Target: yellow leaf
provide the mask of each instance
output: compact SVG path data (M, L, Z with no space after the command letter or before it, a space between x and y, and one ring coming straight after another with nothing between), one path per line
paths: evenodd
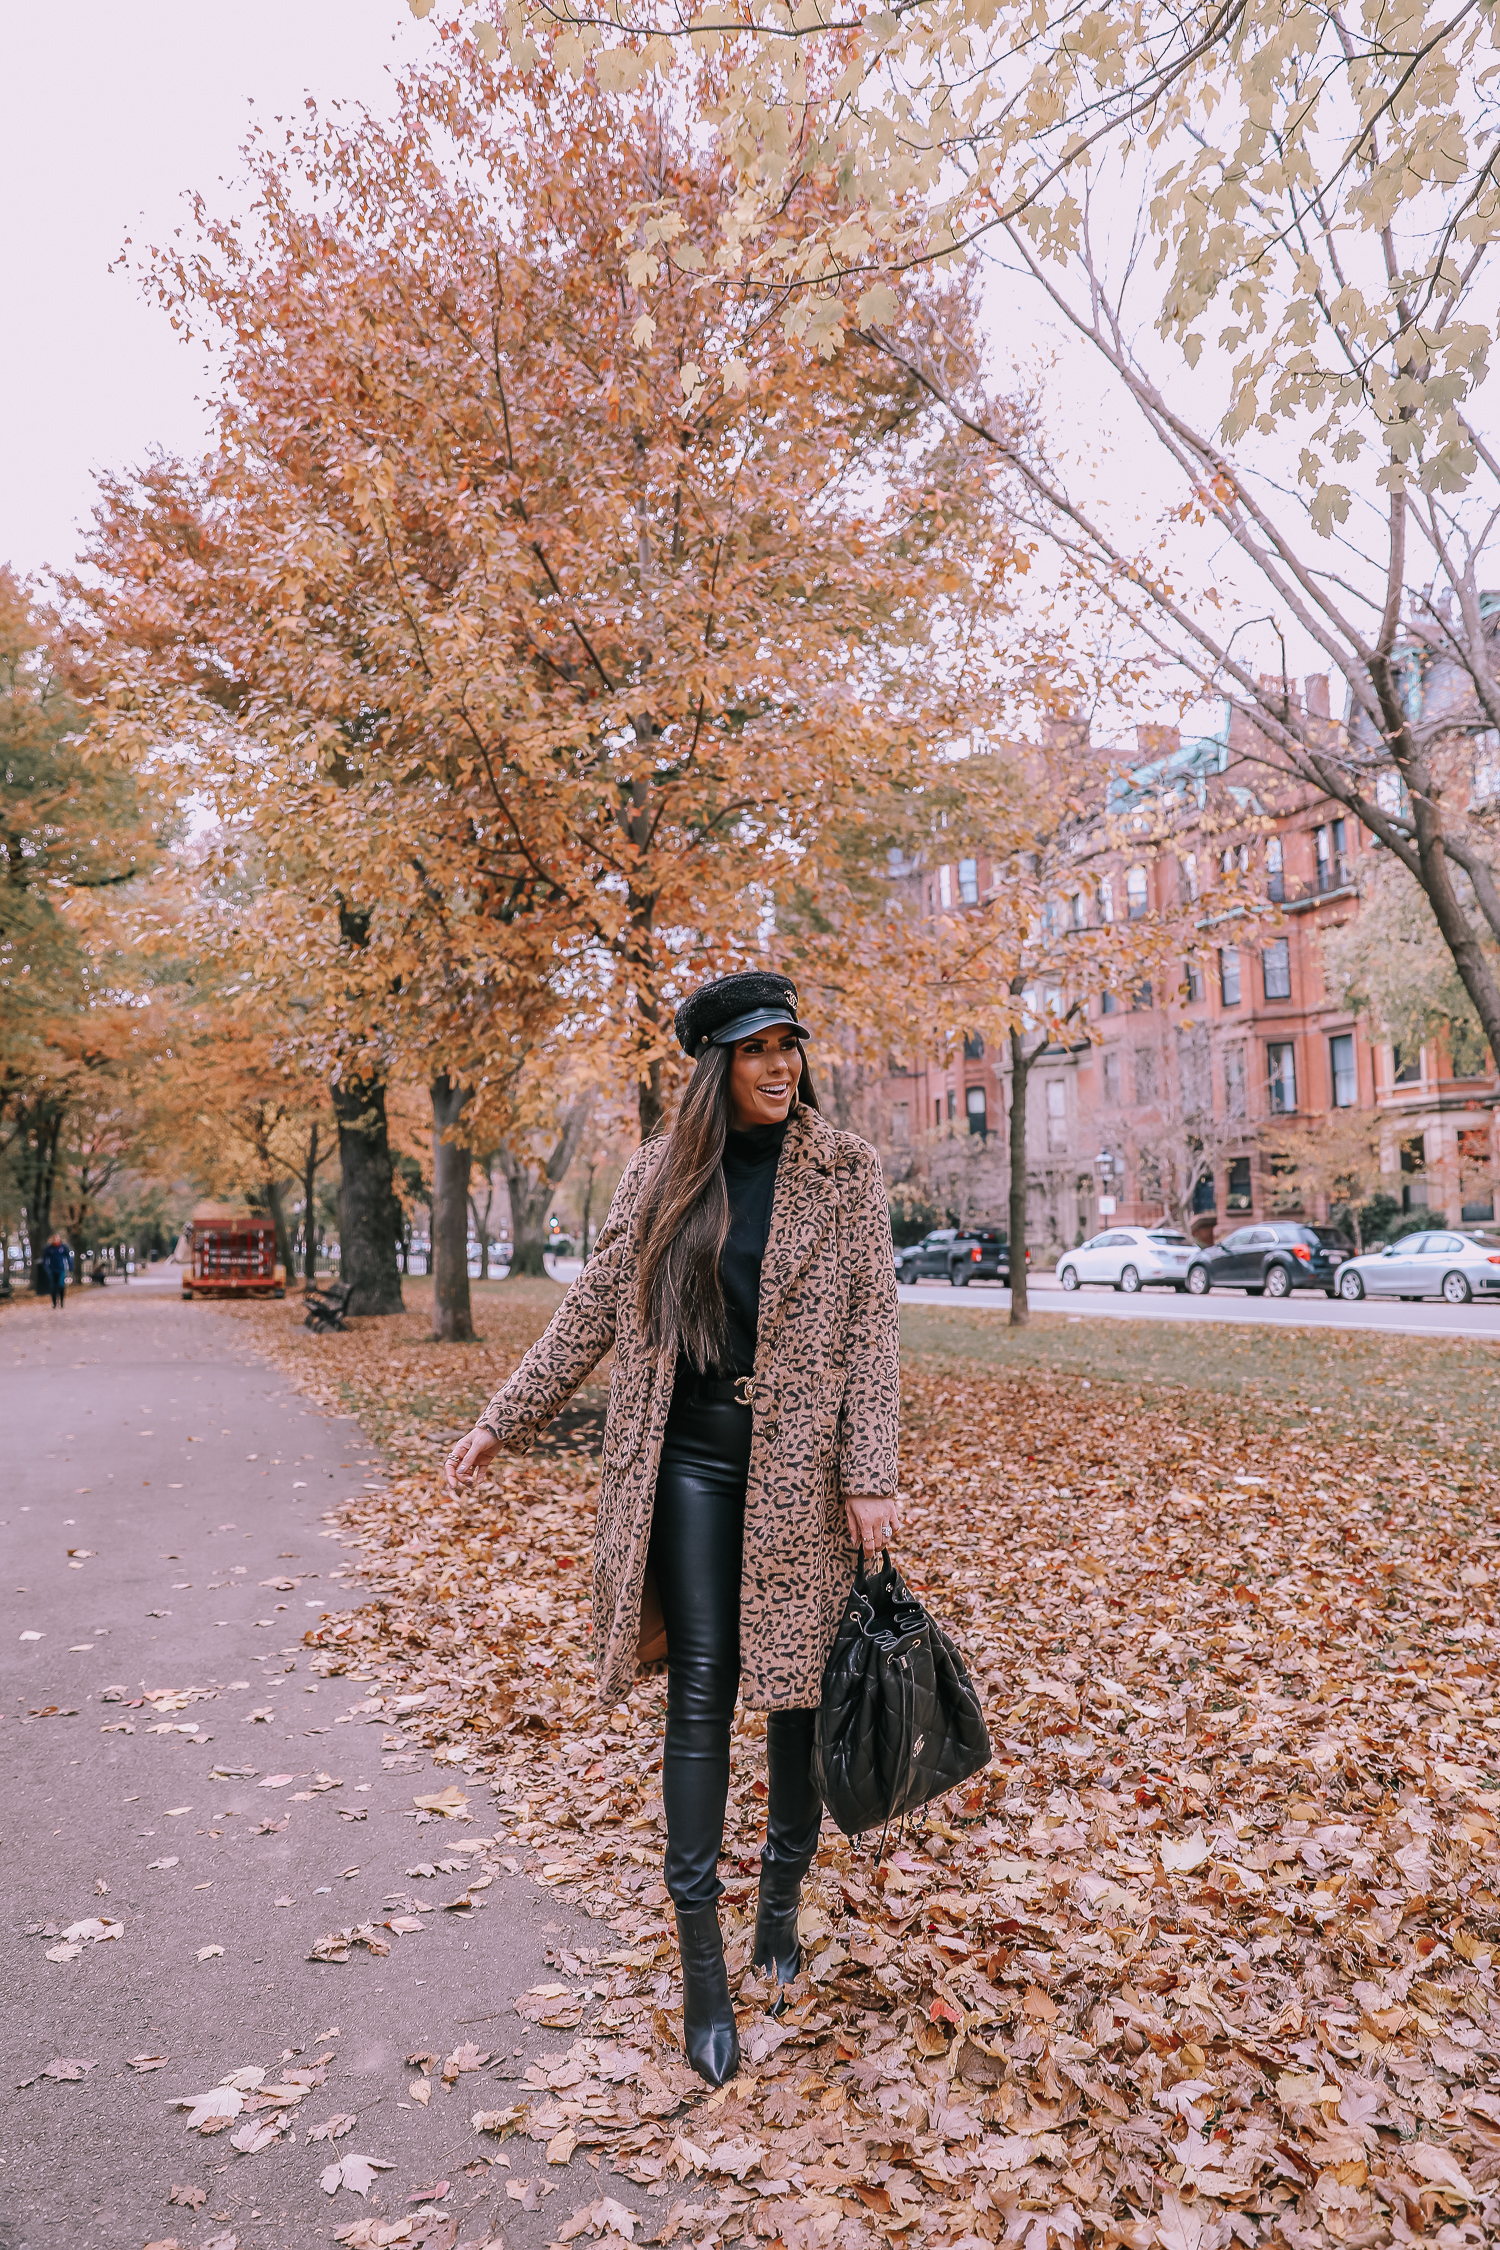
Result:
M466 1810L468 1803L467 1795L451 1783L440 1792L414 1797L413 1802L417 1809L440 1814L446 1817L455 1817Z

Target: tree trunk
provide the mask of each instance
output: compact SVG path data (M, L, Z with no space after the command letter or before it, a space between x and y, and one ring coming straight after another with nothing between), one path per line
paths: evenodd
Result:
M289 1277L294 1269L294 1257L291 1238L284 1205L284 1190L282 1182L267 1176L264 1185L264 1194L274 1231L276 1260Z
M472 1341L474 1336L467 1259L471 1151L449 1136L457 1126L468 1094L443 1073L434 1080L430 1089L433 1112L433 1177L431 1225L434 1339L440 1341Z
M302 1176L304 1191L304 1279L308 1286L314 1285L316 1278L316 1260L317 1230L314 1213L318 1160L319 1124L315 1118L310 1128L307 1152Z
M1027 1206L1027 1091L1031 1059L1026 1052L1022 1033L1013 1027L1009 1035L1012 1067L1009 1142L1009 1259L1011 1302L1008 1324L1017 1328L1029 1323L1026 1250Z
M342 1278L354 1284L348 1310L355 1315L398 1314L403 1308L397 1251L402 1229L402 1211L393 1186L393 1168L387 1129L384 1085L380 1081L349 1078L330 1088L338 1129L342 1176L339 1203Z
M22 1189L26 1220L26 1229L32 1260L33 1289L37 1295L46 1295L49 1287L42 1258L52 1231L52 1208L64 1105L44 1100L26 1116L22 1131L23 1171Z
M585 1264L589 1258L590 1246L591 1217L594 1187L597 1165L592 1162L587 1166L581 1212L582 1254Z
M592 1107L592 1096L586 1096L569 1106L551 1154L541 1165L521 1150L502 1144L496 1158L508 1183L511 1217L512 1255L508 1277L545 1275L544 1257L547 1219L555 1192L571 1165Z

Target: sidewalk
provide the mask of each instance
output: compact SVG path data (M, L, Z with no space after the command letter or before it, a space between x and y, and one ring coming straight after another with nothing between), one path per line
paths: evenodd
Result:
M549 2166L532 2140L476 2134L470 2116L507 2107L531 2059L570 2040L521 2020L513 1999L550 1978L548 1947L601 1940L600 1927L482 1849L490 1794L483 1781L432 1761L358 1679L319 1677L301 1638L310 1617L363 1599L323 1513L382 1472L352 1420L324 1417L250 1354L231 1319L136 1284L70 1294L64 1312L24 1301L0 1313L0 1401L9 1467L0 1512L8 1569L0 1618L0 1731L9 1783L0 1817L9 1909L0 1996L6 2104L0 2139L0 2250L135 2250L174 2239L185 2250L307 2249L366 2218L418 2213L407 2239L438 2250L500 2238L509 2250L539 2250L578 2203L639 2192L574 2160ZM244 2083L242 2112L206 2138L171 2101L204 2094L238 2071L288 2090L271 2099ZM327 2167L358 2154L380 2163L368 2198L319 2186ZM319 1938L364 1925L389 1952L355 1946L343 1964L307 1958ZM451 1788L466 1795L471 1818L419 1815L413 1798Z

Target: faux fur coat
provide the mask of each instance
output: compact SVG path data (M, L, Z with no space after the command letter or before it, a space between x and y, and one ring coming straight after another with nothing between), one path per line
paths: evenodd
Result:
M762 1269L741 1586L742 1694L747 1705L767 1709L813 1707L857 1561L844 1518L843 1496L895 1494L899 1399L897 1297L888 1208L876 1152L800 1104L794 1108L779 1160ZM636 1306L641 1192L667 1145L660 1139L641 1146L626 1169L593 1254L549 1325L480 1417L508 1451L523 1452L610 1349L614 1349L593 1560L594 1653L598 1691L605 1704L619 1700L633 1680L658 1466L675 1374L675 1355L647 1345Z

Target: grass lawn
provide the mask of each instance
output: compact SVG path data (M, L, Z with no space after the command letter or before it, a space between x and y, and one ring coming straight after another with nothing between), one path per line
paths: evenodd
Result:
M1178 1393L1184 1413L1195 1413L1195 1403L1242 1399L1257 1421L1269 1420L1289 1433L1399 1438L1404 1446L1454 1448L1468 1455L1493 1455L1500 1446L1500 1350L1487 1343L1223 1323L1107 1319L1033 1311L1028 1327L1014 1330L994 1315L923 1306L901 1308L903 1364L912 1368L967 1368L990 1376L1050 1374L1134 1391L1147 1401Z

